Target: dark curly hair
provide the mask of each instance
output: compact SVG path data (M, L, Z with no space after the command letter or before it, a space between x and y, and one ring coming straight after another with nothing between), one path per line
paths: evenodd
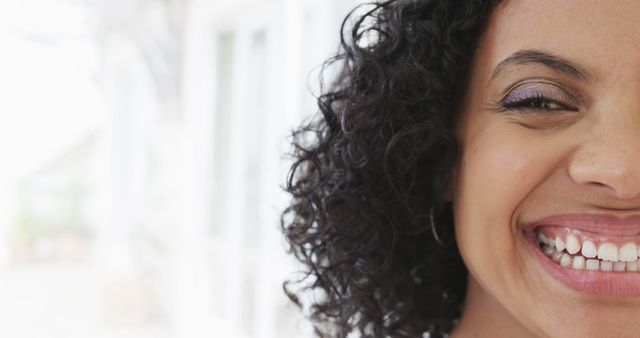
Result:
M373 7L359 18L353 12L343 21L340 53L325 63L324 68L339 65L339 74L318 99L319 114L293 133L294 159L285 188L294 199L282 215L282 229L295 256L305 267L304 276L284 282L285 291L294 302L309 310L318 337L344 337L354 332L363 337L445 337L461 314L467 280L467 272L453 239L453 207L442 199L453 166L458 156L456 142L452 133L458 101L464 91L473 53L497 0L396 0L366 5ZM439 234L448 236L447 245L432 235L430 217L435 219ZM351 20L355 22L349 30L347 25Z

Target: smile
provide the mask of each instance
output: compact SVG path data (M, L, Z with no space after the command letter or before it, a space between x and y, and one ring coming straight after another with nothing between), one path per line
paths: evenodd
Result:
M640 296L640 223L638 217L623 219L607 215L580 214L556 216L537 221L528 225L523 229L534 255L544 268L554 277L573 289L583 292L613 296Z
M595 236L586 234L579 231L567 228L542 228L537 233L538 245L545 255L564 268L569 268L577 270L606 271L622 272L627 271L634 272L638 272L638 245L634 242L629 242L619 245L600 239ZM585 237L591 237L589 240Z

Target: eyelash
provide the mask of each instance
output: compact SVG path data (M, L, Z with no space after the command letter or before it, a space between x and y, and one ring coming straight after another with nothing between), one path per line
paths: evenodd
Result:
M575 110L555 100L548 98L543 95L538 94L532 96L514 100L507 101L503 101L501 104L502 108L506 110L523 110L546 111L571 110ZM547 107L550 105L554 105L559 106L556 108Z

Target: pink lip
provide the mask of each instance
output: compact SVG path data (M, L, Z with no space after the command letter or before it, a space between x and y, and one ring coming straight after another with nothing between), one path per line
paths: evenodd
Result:
M598 214L561 214L547 217L523 224L522 230L526 231L530 231L539 226L564 226L570 228L608 236L632 236L640 234L640 215L633 215L622 218L614 215Z
M575 290L587 293L608 296L640 296L640 272L612 272L577 270L562 267L543 254L539 247L534 230L540 226L560 226L587 231L608 236L632 236L640 234L640 216L635 215L623 218L611 215L593 214L563 214L543 218L534 222L524 224L522 228L532 253L545 269L556 279Z

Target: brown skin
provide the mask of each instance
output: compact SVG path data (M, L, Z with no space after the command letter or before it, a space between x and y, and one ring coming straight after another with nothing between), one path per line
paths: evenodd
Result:
M640 1L530 0L507 0L495 10L475 56L468 88L456 130L462 153L454 173L452 189L458 246L469 271L468 293L462 318L452 337L599 337L637 337L640 331L640 297L612 297L591 295L571 289L552 277L531 254L520 229L520 224L558 213L604 213L622 216L640 213L640 19ZM569 60L591 74L589 78L575 77L539 64L522 64L509 66L496 78L491 78L496 66L518 50L543 50ZM564 108L557 110L499 110L500 102L514 87L526 81L531 82L538 92L548 94ZM559 87L568 88L575 96L566 95Z

